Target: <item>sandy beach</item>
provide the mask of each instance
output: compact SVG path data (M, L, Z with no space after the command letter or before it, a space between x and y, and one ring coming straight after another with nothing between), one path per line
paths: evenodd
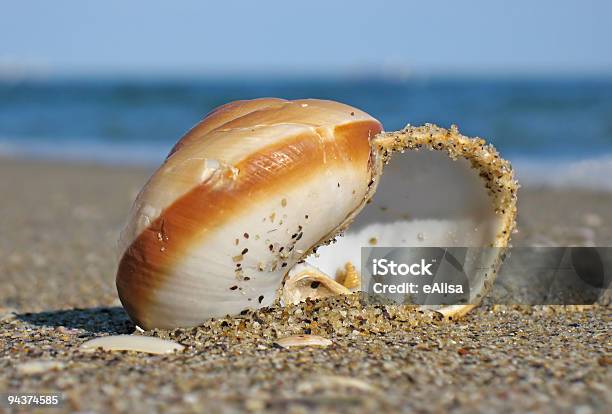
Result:
M334 299L280 309L263 310L232 319L216 320L197 328L145 333L175 340L187 346L185 351L168 357L122 352L84 354L77 347L90 338L117 333L133 333L135 328L119 304L115 291L116 241L132 201L151 171L144 168L115 167L0 159L0 376L0 392L59 392L66 398L58 411L105 412L203 412L250 411L288 412L371 412L376 410L430 412L608 412L612 409L612 351L610 341L611 307L480 307L460 322L443 322L431 315L399 315L383 307L364 306L357 298ZM587 245L612 246L612 193L572 189L522 188L519 194L519 232L513 237L513 245ZM314 333L333 340L328 348L283 349L274 344L278 338L295 333Z

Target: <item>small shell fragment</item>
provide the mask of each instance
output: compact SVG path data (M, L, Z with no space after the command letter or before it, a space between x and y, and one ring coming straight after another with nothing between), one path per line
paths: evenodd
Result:
M286 305L291 304L297 304L304 301L309 298L314 300L337 295L353 293L348 288L332 279L315 267L304 264L299 264L290 271L285 282L281 295L282 303Z
M469 304L467 305L450 305L434 311L439 314L446 320L451 320L461 318L477 306Z
M135 335L115 335L101 337L90 340L84 343L80 346L80 350L84 352L92 352L100 348L106 351L132 351L153 354L165 354L172 353L176 351L182 351L184 346L176 342L155 337Z
M48 360L33 360L22 363L16 366L16 370L21 374L28 375L32 375L39 374L55 370L59 370L65 367L64 363L60 361Z
M317 346L326 347L332 344L332 341L326 338L316 335L311 335L306 334L302 335L298 335L286 337L279 339L275 343L284 348L296 347L307 346Z
M352 291L358 291L361 287L361 278L359 273L351 262L347 262L343 270L338 271L337 276L337 280L341 282L343 286Z
M303 382L298 385L298 391L310 393L323 390L338 389L343 389L347 390L351 389L367 393L380 394L380 390L375 387L371 384L360 379L345 376L331 375L326 375L322 376L318 375L310 380Z

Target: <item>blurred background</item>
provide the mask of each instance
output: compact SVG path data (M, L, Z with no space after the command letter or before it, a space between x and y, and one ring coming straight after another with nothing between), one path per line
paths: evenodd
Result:
M411 1L311 0L307 2L266 1L180 2L110 0L100 3L58 0L6 2L0 15L0 156L156 166L165 156L176 140L214 107L232 100L269 96L292 98L308 97L333 99L357 106L381 120L387 130L430 122L446 127L455 122L466 135L485 137L513 162L522 182L612 189L612 24L612 2L606 0L472 1Z

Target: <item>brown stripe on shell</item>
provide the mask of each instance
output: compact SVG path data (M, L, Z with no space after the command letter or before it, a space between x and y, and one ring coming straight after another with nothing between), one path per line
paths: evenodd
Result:
M375 120L353 122L335 127L333 139L314 132L291 137L261 149L247 157L234 166L240 171L236 178L218 176L199 185L175 201L144 231L134 240L121 259L116 280L119 296L126 310L138 325L148 327L146 310L151 303L156 290L172 276L175 264L180 261L192 243L200 241L210 232L214 231L250 207L246 200L255 203L264 201L288 187L299 186L301 182L323 172L331 164L367 170L371 153L370 138L382 130L382 126Z

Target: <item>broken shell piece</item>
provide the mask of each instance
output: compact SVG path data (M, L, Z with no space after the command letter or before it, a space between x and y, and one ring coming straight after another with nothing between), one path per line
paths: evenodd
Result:
M351 377L335 375L319 375L297 385L297 390L301 392L310 392L310 393L324 390L339 389L349 390L351 389L368 393L380 394L381 393L379 389L373 385L360 379Z
M501 158L495 149L482 140L465 137L454 126L449 130L428 124L421 127L407 127L401 131L380 133L372 139L372 183L370 192L365 198L371 201L353 218L351 225L343 228L343 237L337 238L335 243L317 248L317 256L307 258L307 263L325 274L333 275L344 271L347 262L357 266L361 264L361 247L370 245L369 241L375 237L379 246L409 247L494 247L494 249L475 249L468 251L463 268L469 278L469 297L466 305L441 306L433 304L423 308L440 311L447 319L461 317L474 307L487 292L496 276L515 225L517 192L518 186L509 163Z
M364 112L336 101L265 99L234 102L216 109L178 142L169 155L138 195L120 241L120 258L116 280L120 300L134 322L145 329L195 326L212 317L240 314L245 309L272 305L279 290L288 304L314 293L294 278L287 289L280 288L285 277L300 273L293 267L306 259L307 277L326 288L314 295L346 293L349 289L332 280L336 273L346 271L346 262L359 269L362 245L421 247L500 247L491 254L470 258L475 277L470 282L469 303L478 303L494 279L515 224L517 185L510 164L482 139L463 137L455 126L449 130L428 124L395 132L383 132L380 122ZM471 308L459 306L444 310L458 316Z
M353 293L348 288L332 279L322 272L314 267L304 264L297 264L289 273L285 281L281 297L281 301L283 305L293 304L297 304L304 301L308 298L314 300L337 295Z
M282 338L276 341L278 345L284 348L298 347L305 346L315 346L326 347L332 344L332 341L326 338L316 335L303 334L305 335L296 335Z
M32 375L44 373L50 371L63 369L65 367L65 363L60 361L48 360L32 360L20 364L15 367L18 373L26 375Z
M442 307L435 311L442 315L443 318L447 320L451 320L460 318L464 316L477 306L475 305L451 305Z
M132 351L153 354L166 354L184 350L184 346L176 342L155 337L135 335L116 335L101 337L90 340L82 344L79 349L84 352L92 352L100 348L106 351Z

